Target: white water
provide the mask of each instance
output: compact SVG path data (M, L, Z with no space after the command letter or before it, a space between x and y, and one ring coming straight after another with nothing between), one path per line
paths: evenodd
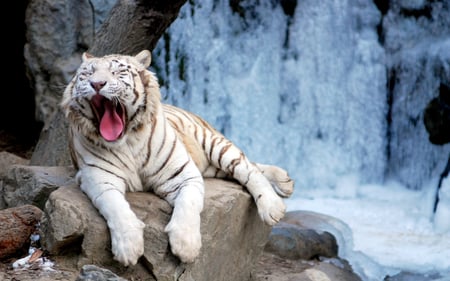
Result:
M288 201L288 210L304 210L313 211L329 215L341 219L353 231L350 238L348 234L343 238L346 240L345 247L339 250L339 255L350 261L353 268L364 280L379 281L388 275L392 276L402 271L425 275L439 274L443 279L417 279L422 280L450 280L450 235L448 219L450 218L448 208L450 200L440 206L446 206L447 210L442 213L446 220L443 224L435 223L432 217L432 199L434 195L430 190L414 190L408 189L397 182L392 182L381 185L363 185L359 183L357 178L349 176L341 179L336 189L330 190L319 189L306 191L303 195ZM450 179L446 191L450 191ZM447 226L441 228L436 225Z
M288 17L276 1L263 1L254 7L250 1L241 1L246 16L242 17L231 9L228 1L191 1L183 7L177 20L172 24L166 37L160 41L153 53L154 69L160 79L164 100L199 114L241 147L252 160L284 167L296 181L296 189L292 198L287 200L289 210L314 210L339 218L351 228L354 237L347 237L349 248L340 251L365 280L378 281L401 270L421 273L438 271L442 276L450 273L450 199L443 200L435 222L432 215L432 204L438 179L449 157L450 145L438 146L430 144L421 120L423 107L436 93L440 80L450 75L450 69L445 62L450 60L449 27L438 19L446 18L440 3L434 3L432 14L438 21L431 23L425 18L397 18L395 13L388 13L384 26L387 41L382 46L376 29L382 15L370 0L339 0L329 1L303 0L298 2L293 18ZM426 1L390 1L392 7L421 9ZM391 72L396 69L396 85L389 91ZM450 186L442 190L449 198Z

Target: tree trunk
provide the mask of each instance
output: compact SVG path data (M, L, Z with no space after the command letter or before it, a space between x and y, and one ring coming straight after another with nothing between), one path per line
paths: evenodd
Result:
M133 55L145 49L153 50L157 42L166 29L177 17L180 9L187 0L156 0L152 1L146 0L139 0L135 1L125 0L119 0L116 5L112 8L108 18L100 28L96 35L95 41L89 50L93 55L100 56L113 53L128 54Z

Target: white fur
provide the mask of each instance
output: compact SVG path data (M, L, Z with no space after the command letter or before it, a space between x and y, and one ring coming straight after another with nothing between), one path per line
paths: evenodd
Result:
M126 266L136 264L139 257L143 254L144 248L143 230L145 226L143 222L139 220L131 209L125 198L125 184L118 178L113 178L108 174L101 170L90 168L84 168L79 171L79 177L82 179L81 184L81 188L87 195L95 206L106 220L111 234L112 251L116 260ZM106 178L113 184L104 184L102 180Z

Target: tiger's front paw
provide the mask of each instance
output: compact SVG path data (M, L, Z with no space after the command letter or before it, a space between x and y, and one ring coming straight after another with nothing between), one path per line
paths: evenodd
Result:
M168 233L171 250L174 255L178 256L181 261L185 263L192 263L199 254L202 243L201 240L200 227L195 225L178 225L173 222L171 222L166 226L165 231Z
M128 221L128 222L122 225L117 229L111 230L112 250L113 255L115 260L126 266L135 265L144 252L144 235L143 235L145 224L136 218L136 219Z
M282 199L278 195L274 193L268 193L260 194L260 196L256 198L256 203L258 210L258 212L262 220L269 225L273 225L279 222L284 216L286 211L286 207Z

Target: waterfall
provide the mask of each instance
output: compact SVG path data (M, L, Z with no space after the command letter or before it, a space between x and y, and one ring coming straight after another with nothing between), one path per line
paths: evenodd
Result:
M253 161L277 165L286 169L297 183L294 196L306 188L333 188L339 178L347 176L356 176L363 182L383 182L387 164L387 119L388 107L386 89L386 58L384 50L378 41L377 28L382 15L371 1L324 1L306 0L288 8L285 1L258 1L258 5L250 1L190 1L183 6L179 16L159 42L153 53L154 61L153 68L160 79L164 101L185 108L202 116L238 145Z

